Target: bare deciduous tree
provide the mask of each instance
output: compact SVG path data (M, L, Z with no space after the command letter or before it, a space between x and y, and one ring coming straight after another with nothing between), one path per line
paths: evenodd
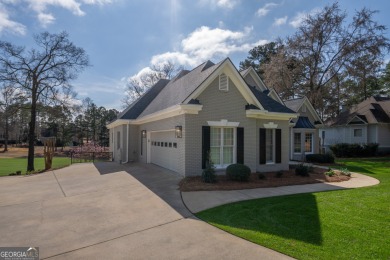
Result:
M170 79L184 67L178 66L171 62L172 61L169 61L156 65L151 66L150 71L144 74L139 78L132 76L128 81L126 85L125 97L121 100L124 108L130 105L147 91L151 87L155 84L161 79Z
M26 51L24 47L16 46L8 42L0 41L0 79L17 89L26 94L29 100L30 107L30 117L28 139L28 158L27 171L34 171L34 150L35 134L37 111L37 105L39 101L52 100L57 100L62 98L61 93L68 93L71 88L70 81L76 78L78 75L89 63L88 57L84 49L76 46L70 41L67 32L56 34L45 32L34 36L35 42L38 48Z
M315 108L319 109L323 98L327 99L321 94L328 93L326 90L321 90L327 86L330 81L345 69L346 65L361 58L361 53L365 53L372 56L379 57L390 49L389 41L384 35L386 28L373 20L373 16L375 12L364 8L355 14L351 23L347 24L347 17L346 13L340 10L338 3L327 6L317 14L308 16L293 36L287 38L287 50L289 55L298 59L303 70L303 86L306 94Z

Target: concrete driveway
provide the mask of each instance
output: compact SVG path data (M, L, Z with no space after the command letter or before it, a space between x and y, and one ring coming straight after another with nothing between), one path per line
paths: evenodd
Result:
M237 259L289 259L286 256L231 235L196 219L183 204L177 186L180 177L157 166L141 164L121 165L113 163L99 163L95 164L76 164L60 170L32 176L0 177L0 246L39 246L41 259L51 258L74 259Z

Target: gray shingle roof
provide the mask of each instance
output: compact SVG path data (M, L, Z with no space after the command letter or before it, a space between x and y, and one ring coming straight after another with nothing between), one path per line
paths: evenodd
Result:
M285 105L292 110L296 112L297 112L303 103L304 101L304 97L300 98L292 99L284 101Z
M182 71L171 80L161 80L151 88L140 98L125 110L117 117L120 119L137 119L182 103L224 62L228 59L225 59L217 64L207 61L190 71L186 70ZM249 87L257 99L264 108L265 109L271 112L290 113L296 113L282 104L281 104L254 87ZM197 104L200 102L196 100L191 100L189 104Z
M170 81L159 94L150 104L140 115L142 117L162 110L182 103L186 98L190 95L215 71L225 60L224 60L219 63L215 64L210 61L203 63L189 72L183 76L175 80Z
M251 86L249 86L250 89L260 103L263 107L264 109L269 111L270 112L289 113L295 113L294 111L280 103L276 101L270 97L266 94L262 92L256 88Z
M352 119L356 116L366 123L370 124L373 123L390 123L390 99L381 97L371 97L356 105L349 110L341 113L336 117L332 119L328 120L327 125L332 126L338 126L343 125L350 124Z
M165 79L161 79L147 91L137 100L127 108L120 114L118 116L119 119L136 119L145 109L169 82L170 81Z

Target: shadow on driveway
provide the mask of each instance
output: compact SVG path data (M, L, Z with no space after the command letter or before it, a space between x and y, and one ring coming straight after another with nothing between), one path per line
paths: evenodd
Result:
M136 163L122 164L123 165L113 162L96 162L94 165L101 175L124 171L126 172L135 178L146 187L158 196L185 218L189 217L193 215L182 202L181 196L178 185L182 177L176 173L158 166L151 164Z

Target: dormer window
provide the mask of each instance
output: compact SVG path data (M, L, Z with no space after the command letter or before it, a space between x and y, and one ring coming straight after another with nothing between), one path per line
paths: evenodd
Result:
M219 75L219 89L220 91L224 91L227 92L229 88L228 83L229 79L228 81L228 76L225 74L223 73Z

